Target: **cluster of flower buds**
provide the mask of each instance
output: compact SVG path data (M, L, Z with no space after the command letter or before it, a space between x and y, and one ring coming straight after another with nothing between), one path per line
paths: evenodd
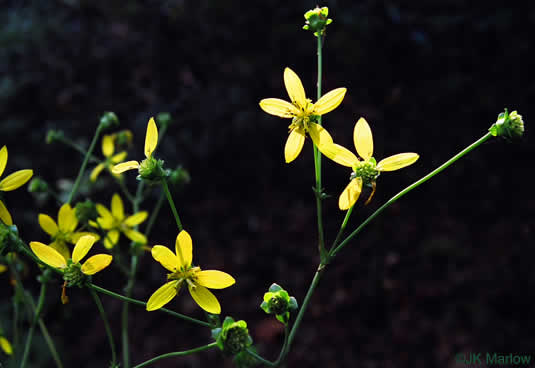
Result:
M328 7L316 7L315 9L307 11L304 16L306 20L305 24L303 27L304 30L309 30L313 32L316 37L323 36L325 32L326 26L332 23L332 19L328 18Z
M295 298L290 296L286 290L282 289L278 284L274 283L270 287L268 292L264 294L263 301L260 306L267 314L274 314L278 320L282 323L286 325L288 323L290 316L290 311L298 309L298 304Z
M253 341L249 333L246 322L242 320L236 321L231 317L227 316L223 322L222 327L216 328L212 330L212 336L216 341L217 345L225 354L232 355L236 355L252 345Z

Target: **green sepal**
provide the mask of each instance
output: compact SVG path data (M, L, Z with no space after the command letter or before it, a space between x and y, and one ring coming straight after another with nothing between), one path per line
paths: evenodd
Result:
M305 24L306 23L303 27L304 30L309 30L313 32L316 37L322 36L325 32L326 26L332 23L332 19L328 18L328 8L326 7L321 8L317 7L316 8L308 11L303 15L306 20Z
M279 284L273 283L268 290L271 292L277 292L284 289L278 285Z
M297 301L295 297L290 297L288 308L292 310L296 310L298 309L298 305Z

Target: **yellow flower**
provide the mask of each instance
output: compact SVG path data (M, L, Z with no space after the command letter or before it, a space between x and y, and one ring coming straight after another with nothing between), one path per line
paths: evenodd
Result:
M284 118L292 118L292 122L289 126L289 135L285 147L285 157L286 163L293 161L301 152L307 131L316 146L321 150L322 146L332 143L332 138L328 132L318 124L314 122L318 117L331 111L337 107L342 101L346 92L346 88L338 88L331 91L324 95L314 104L307 98L301 81L297 74L289 68L285 68L284 73L284 81L286 89L291 100L291 103L277 98L268 98L260 101L260 107L267 113Z
M72 258L70 254L66 257L51 247L36 241L30 242L30 246L35 255L43 262L50 266L65 272L67 268L73 265L79 266L81 261L89 251L97 240L94 236L89 235L81 236L73 249ZM87 259L81 266L81 272L87 275L92 275L100 271L109 265L112 260L112 256L107 254L97 254Z
M17 171L9 175L0 181L0 191L11 191L16 189L23 185L31 178L33 174L33 170L27 169ZM2 201L0 199L0 220L5 224L10 226L13 224L11 215L7 209ZM6 166L8 157L8 151L6 146L3 146L0 150L0 176L2 175Z
M99 240L99 235L89 232L77 232L75 231L78 224L78 220L75 214L75 210L68 204L63 204L58 213L58 224L49 216L45 214L39 214L38 219L40 225L43 230L51 236L52 242L49 246L57 251L67 260L70 256L70 251L66 243L75 244L83 235L90 235Z
M177 235L175 247L176 256L169 248L159 245L152 246L152 257L164 267L171 272L167 276L168 282L161 287L152 294L147 303L146 310L151 311L161 308L175 297L184 283L187 284L191 296L200 307L209 313L220 314L221 308L217 298L206 288L217 289L227 288L235 283L235 279L225 272L213 270L209 270L201 271L200 267L192 266L192 240L189 234L184 230Z
M148 159L152 158L152 154L155 150L158 142L158 132L156 124L153 117L151 117L148 122L145 140L145 145L144 149L145 157ZM144 161L141 163L137 161L127 161L115 165L112 169L112 173L116 174L120 174L128 170L136 169L140 169Z
M346 210L353 206L361 193L363 184L372 186L372 192L366 203L371 199L374 193L376 179L382 171L394 171L413 164L420 156L415 153L402 153L394 155L384 159L377 163L373 156L373 141L371 129L364 118L360 118L355 125L353 139L357 154L364 160L362 161L350 151L343 147L334 143L326 147L322 152L326 156L341 165L351 167L353 171L350 182L341 194L339 198L339 209Z
M10 343L4 336L0 336L0 347L4 352L4 353L8 355L12 355L13 353L12 347Z
M106 160L97 165L92 171L90 175L90 179L92 182L96 181L99 174L106 168L111 171L111 167L125 159L127 155L126 151L123 151L114 155L115 147L115 135L104 135L102 139L102 152ZM112 173L115 177L119 178L121 175Z
M107 230L107 233L104 242L105 247L109 249L113 247L117 244L121 232L133 241L143 244L146 244L147 240L143 234L133 229L133 227L145 221L148 215L146 211L139 212L130 216L125 216L123 202L118 194L113 194L111 202L111 213L106 207L101 204L97 204L96 208L100 216L96 220L96 222L91 221L89 222L91 226Z

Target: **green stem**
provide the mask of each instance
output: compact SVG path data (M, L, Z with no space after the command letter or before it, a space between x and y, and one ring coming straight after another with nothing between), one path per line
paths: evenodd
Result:
M84 156L87 155L87 151L83 148L75 143L69 139L62 136L59 136L55 138L60 142L72 148L80 153ZM94 156L90 155L90 156L89 160L94 163L96 163L100 162L100 160Z
M121 332L121 337L123 356L123 363L125 368L130 368L129 355L129 338L128 325L129 317L129 303L125 301L123 305L121 316L121 323L122 327ZM131 297L132 292L135 280L135 275L137 271L138 257L137 255L132 255L131 262L131 266L129 274L128 281L125 291L128 298Z
M350 240L356 236L365 226L397 200L406 194L433 177L476 148L492 137L491 133L488 133L464 149L440 166L428 174L404 189L397 194L385 203L379 208L360 225L333 250L329 254L332 259L342 248L348 244Z
M70 203L74 197L77 191L79 186L86 167L90 157L93 151L97 141L103 128L103 124L99 124L96 130L95 134L88 150L85 156L81 166L77 177L71 191L68 199L66 203Z
M353 204L346 212L346 213L345 217L341 225L337 235L330 249L330 252L337 245L344 232L347 225L349 219L352 213L354 206Z
M148 303L142 301L124 296L98 286L94 284L89 284L89 286L98 292L111 296L126 302L138 305L144 306ZM159 311L163 312L178 318L206 327L211 327L211 324L207 322L189 317L185 315L175 312L165 308L160 308Z
M323 225L322 212L323 189L322 186L321 158L322 156L315 144L313 148L314 152L315 178L315 192L317 213L318 239L318 246L321 262L325 261L328 255L325 249L325 242ZM317 38L317 99L321 99L322 79L322 39L320 35ZM317 120L317 122L320 126L323 123L320 115Z
M93 298L101 316L106 332L110 346L112 355L112 365L115 365L117 361L115 346L113 337L112 333L106 313L100 299L98 295L94 289L90 288L90 292Z
M166 178L162 178L161 182L162 184L163 189L166 195L177 224L179 231L183 231L183 227L177 212L175 205L168 187Z
M287 352L288 335L289 335L288 325L285 325L284 335L284 339L282 347L278 357L276 361L272 362L262 357L255 352L249 348L245 350L248 354L254 357L262 363L269 366L274 367L278 366L281 363L285 356Z
M163 191L161 191L157 201L154 207L150 217L147 223L147 224L144 235L148 238L156 219L162 206L165 195Z
M184 351L168 353L157 356L153 358L135 366L134 368L140 368L148 366L153 363L160 360L167 358L175 357L180 356L184 356L203 351L208 350L212 348L217 347L217 344L214 342L203 346L188 350Z
M21 362L20 368L26 367L27 362L35 328L36 325L39 319L39 316L42 310L44 305L44 301L46 293L46 284L44 281L41 285L40 294L38 301L37 307L35 311L34 317L31 323L26 340L25 346Z
M116 178L116 180L118 183L121 190L126 197L131 203L132 204L134 204L135 200L131 193L128 190L128 189L125 184L123 179L121 178Z

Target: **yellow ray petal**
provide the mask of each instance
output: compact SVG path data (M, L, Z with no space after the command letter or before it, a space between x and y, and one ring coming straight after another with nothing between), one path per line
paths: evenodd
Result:
M2 201L0 201L0 220L5 224L9 226L13 225L12 218L9 212Z
M0 348L8 355L12 355L13 353L12 347L10 343L5 337L1 336L0 337Z
M350 151L344 147L333 143L333 144L322 146L320 150L322 154L339 164L344 166L351 167L351 168L359 162L358 158Z
M39 214L38 217L38 221L41 227L45 232L51 236L55 236L58 232L59 230L57 225L55 221L49 216L45 214Z
M111 157L110 161L114 164L118 163L122 161L126 158L127 154L127 152L125 151L123 151L116 154Z
M78 263L82 260L92 247L96 240L93 236L87 235L81 237L79 237L81 238L77 241L72 254L72 260L74 263Z
M110 157L114 152L114 140L112 136L110 135L105 135L102 139L102 152L105 157Z
M215 270L206 270L204 271L200 271L195 274L197 283L202 286L213 289L222 289L230 286L235 283L235 279L230 275L224 272Z
M295 106L288 102L280 99L274 98L268 98L260 101L260 106L266 113L280 117L285 118L291 118L299 114L299 110Z
M357 152L365 161L372 157L373 153L373 139L371 130L367 122L364 118L360 118L355 125L354 130L353 139L354 137L354 144Z
M128 228L122 228L123 233L130 239L135 242L143 244L146 244L147 242L145 235L135 230Z
M290 133L286 142L284 151L286 163L290 163L298 156L302 149L305 139L305 134L303 130L299 128L294 128Z
M121 222L124 218L124 207L123 202L119 195L115 193L112 197L111 204L111 211L114 218Z
M7 147L5 146L3 146L0 150L0 177L3 173L7 163L8 155Z
M362 189L362 178L356 178L351 180L339 197L339 208L342 210L347 210L355 204L358 199Z
M97 179L99 175L105 167L106 166L102 163L100 163L91 171L90 176L90 180L94 183Z
M104 229L109 229L113 227L115 222L115 220L112 214L106 207L101 204L96 204L96 209L98 213L101 217L97 218L97 223Z
M324 95L314 104L314 108L313 113L316 115L322 115L327 113L333 110L340 105L344 97L346 92L346 88L338 88L331 91Z
M117 243L119 239L120 233L118 230L111 230L109 231L108 231L104 239L104 244L105 248L110 249L114 247Z
M221 308L219 303L217 299L209 290L202 286L197 284L194 286L188 284L189 290L192 297L199 306L206 311L213 314L221 314Z
M120 174L126 171L139 168L139 162L135 161L128 161L120 163L112 167L111 171L115 174Z
M156 124L154 120L155 119L151 117L148 122L146 135L145 142L145 146L144 150L146 158L150 157L156 148L158 141L158 132Z
M65 241L63 241L57 240L47 245L57 251L65 260L67 260L71 258L71 252Z
M125 219L124 224L130 227L136 226L145 221L148 215L147 211L142 211L130 216Z
M177 270L180 265L179 260L175 254L168 248L164 246L160 245L156 245L152 247L151 252L153 258L169 271L173 272L177 271Z
M93 256L86 260L82 266L81 270L84 274L89 275L93 275L98 272L107 267L111 263L113 258L111 255L103 254L98 254Z
M8 176L1 181L0 182L0 191L11 191L16 189L23 185L31 178L33 174L33 170L27 169L23 170L20 170L13 173Z
M62 205L59 211L58 216L58 226L61 231L66 233L74 231L78 223L78 219L76 217L75 210L70 205L66 203L66 204Z
M419 155L415 153L401 153L389 157L382 160L377 164L376 169L379 171L394 171L410 165L417 161L419 157Z
M328 132L328 131L318 124L314 123L309 123L308 127L308 132L312 140L317 147L321 151L323 147L333 144L332 136Z
M66 259L57 251L53 248L44 244L39 242L34 241L30 242L30 246L35 255L42 261L46 264L52 267L61 269L67 267Z
M177 287L178 281L174 280L169 282L168 282L155 291L151 296L148 301L146 307L146 311L151 311L159 309L165 305L174 298L177 294Z
M176 254L179 260L179 265L187 268L191 265L192 261L192 241L191 237L187 231L183 230L177 236L175 244L175 248Z
M300 79L295 72L293 72L290 68L286 67L284 71L284 83L289 96L292 102L303 109L306 108L307 103L304 88Z

